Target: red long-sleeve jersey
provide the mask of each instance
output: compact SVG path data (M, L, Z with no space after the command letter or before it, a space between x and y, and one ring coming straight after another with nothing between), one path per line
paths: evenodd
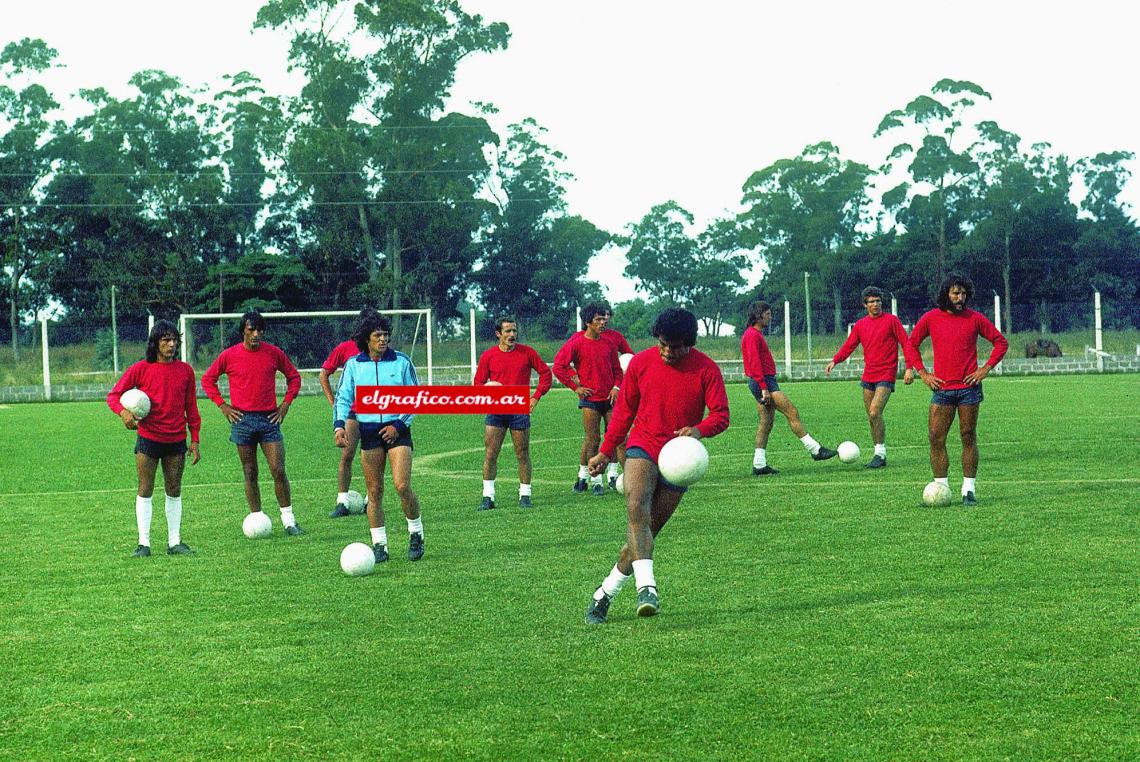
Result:
M533 395L534 399L538 400L550 390L552 383L552 372L536 351L530 346L516 343L511 351L502 351L497 344L489 348L480 356L473 383L477 385L485 384L490 379L505 385L530 386L531 374L532 369L538 373L539 381Z
M553 365L553 374L568 388L575 390L581 386L592 389L594 393L586 399L596 402L608 401L611 389L620 384L622 376L618 353L613 344L601 339L589 339L583 331L573 335L556 354Z
M773 356L761 331L753 325L748 327L742 335L741 346L744 372L746 376L754 380L763 389L767 389L766 383L764 379L764 375L776 375L776 366Z
M321 366L321 368L331 374L335 372L346 364L348 360L361 353L354 340L346 340L335 347Z
M137 388L146 393L151 403L150 413L140 421L137 431L141 436L154 441L166 443L184 441L188 429L192 442L199 442L201 421L196 398L196 383L193 369L189 364L177 360L167 363L142 361L130 365L106 397L109 408L118 415L124 409L119 399L123 393L132 388Z
M918 355L911 345L900 321L895 315L883 312L876 317L867 315L856 322L845 342L834 355L832 362L838 364L848 358L859 344L863 346L864 368L861 380L870 383L897 380L898 348L902 347L907 367L914 367Z
M1001 361L1008 349L1008 341L988 319L980 313L967 308L961 313L952 313L939 309L930 310L921 317L911 333L909 341L917 356L912 365L919 370L925 370L920 352L921 344L928 335L932 340L934 375L944 381L942 389L951 390L969 388L963 379L978 369L977 354L977 339L980 335L990 341L994 346L986 363L992 368Z
M675 366L667 365L661 358L659 349L653 347L637 354L631 359L600 451L612 460L615 456L616 447L628 437L627 447L642 447L656 461L662 447L683 427L695 426L703 437L711 437L724 431L729 426L729 409L727 395L721 371L714 361L702 352L692 348Z
M632 354L634 351L624 335L614 329L608 327L600 335L601 338L614 345L619 354Z
M279 370L286 377L287 387L284 402L291 403L299 394L301 383L300 374L282 350L274 345L262 341L257 349L249 350L241 343L231 346L222 352L202 377L202 388L210 399L219 407L225 402L218 388L218 380L221 374L228 375L229 383L230 404L241 412L271 412L277 408L276 383L276 374Z

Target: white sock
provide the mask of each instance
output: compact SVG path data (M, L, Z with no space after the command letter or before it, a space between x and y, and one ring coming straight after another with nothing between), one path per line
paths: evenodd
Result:
M653 563L652 559L642 559L640 560L634 560L632 563L636 585L639 590L646 587L656 589L656 585L653 570Z
M885 460L887 455L887 451L885 443L879 443L874 445L874 454L879 456Z
M409 534L423 534L422 515L415 519L406 519L408 527Z
M347 507L348 503L348 492L338 492L336 501L338 505L342 505Z
M609 463L606 470L607 476L611 477L615 477L618 475L619 471L618 472L619 464L615 461L610 463Z
M963 480L962 491L962 495L976 491L976 478L964 477Z
M165 494L165 510L168 528L168 546L172 547L181 543L180 530L182 511L182 496L174 497Z
M495 480L482 480L483 489L482 493L484 497L489 497L493 500L495 497Z
M800 438L800 440L810 454L814 455L818 453L821 446L810 434L806 434L805 436Z
M595 485L603 485L603 476L600 474L591 478L591 483Z
M519 497L528 496L532 496L532 485L528 483L526 484L519 484Z
M386 536L386 528L382 526L380 527L370 528L371 538L373 545L379 545L386 547L387 543Z
M590 474L589 473L588 467L584 465L579 465L578 478L583 479L589 478Z
M136 519L138 531L139 544L150 547L150 529L153 509L151 497L142 497L136 496Z
M753 467L756 468L764 468L766 465L766 450L763 448L757 448L754 450Z
M949 488L949 481L948 477L937 477L933 480L936 482L944 485Z
M293 511L292 506L282 506L280 510L282 522L285 527L291 527L296 525L296 522Z
M594 595L595 599L600 599L601 593L611 597L616 596L631 576L623 574L616 564L604 580Z

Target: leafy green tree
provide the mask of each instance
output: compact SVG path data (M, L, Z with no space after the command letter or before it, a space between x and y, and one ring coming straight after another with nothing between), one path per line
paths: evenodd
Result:
M859 228L865 221L868 206L867 183L872 171L866 165L842 159L836 146L828 141L806 146L798 157L780 160L752 174L744 184L742 203L747 207L738 217L744 245L758 250L768 270L763 281L764 292L783 295L794 303L802 303L802 274L806 272L817 277L832 298L835 332L841 331L842 282L835 277L839 269L834 261L838 254L860 239Z
M1135 158L1132 152L1117 151L1098 154L1078 163L1088 192L1081 207L1094 217L1085 227L1074 246L1076 266L1071 276L1077 284L1087 283L1089 289L1100 291L1106 297L1105 324L1118 328L1140 325L1140 228L1128 214L1126 206L1120 202L1119 197L1131 175L1123 163Z
M453 314L467 287L479 249L474 238L491 212L491 204L477 195L489 171L483 150L496 140L483 118L442 113L459 62L469 54L502 49L510 36L506 26L465 13L456 0L428 0L337 2L330 0L272 0L260 9L255 26L287 30L291 36L290 63L303 70L309 80L292 108L298 136L290 151L290 177L301 191L299 223L308 230L307 259L313 270L331 273L338 282L351 282L352 272L363 270L380 303L397 309L411 302L432 304L441 320ZM320 268L314 267L312 257L339 257Z
M937 242L937 279L945 272L949 245L949 228L960 224L966 181L978 168L968 149L956 150L953 144L961 128L964 113L981 98L990 99L990 94L973 82L941 79L931 88L932 95L920 95L903 108L891 111L882 119L874 134L875 138L899 130L919 133L920 141L896 143L880 170L883 175L890 175L895 166L905 162L910 178L883 194L882 202L910 232L917 225L933 223ZM917 208L913 206L916 198L926 199ZM903 211L909 202L911 206L910 215Z
M531 118L512 126L504 149L499 156L492 189L499 212L486 238L482 267L476 278L489 318L512 313L526 325L550 338L563 338L567 325L573 324L576 306L584 301L587 289L584 279L590 259L609 243L611 237L580 217L566 215L565 185L572 177L561 169L563 155L543 142L544 129Z
M30 295L23 280L39 268L50 250L51 236L43 229L37 205L42 188L51 171L53 152L52 142L59 126L50 122L49 115L58 105L50 93L35 78L55 65L57 52L41 40L26 38L6 45L0 53L0 269L7 277L6 297L13 355L19 360L18 330L24 298Z

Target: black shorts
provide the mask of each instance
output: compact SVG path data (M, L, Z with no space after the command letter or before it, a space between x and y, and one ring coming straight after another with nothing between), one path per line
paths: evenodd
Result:
M578 408L583 409L591 409L597 411L600 415L604 416L609 413L612 408L611 404L608 400L602 401L580 400L579 399Z
M185 455L188 448L185 440L174 442L160 442L138 435L134 451L137 454L143 454L151 458L158 459L173 455Z
M396 440L390 443L383 440L380 434L381 430L392 424L386 423L359 423L360 433L360 447L362 451L366 451L381 448L386 452L394 448L405 446L414 449L410 428L405 430L399 434Z
M874 382L860 381L860 384L863 389L874 392L878 387L886 388L893 393L895 390L895 381L880 381Z
M530 428L530 416L527 414L488 414L485 418L485 426L515 430L526 430Z

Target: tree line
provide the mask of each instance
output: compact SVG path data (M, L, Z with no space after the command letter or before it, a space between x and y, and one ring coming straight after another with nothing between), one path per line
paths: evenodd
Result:
M1063 321L1047 305L1103 292L1110 325L1140 324L1140 229L1119 200L1133 155L1119 150L1073 160L986 121L971 121L971 109L990 94L974 83L946 79L883 118L874 133L896 141L878 168L847 160L831 142L818 142L745 177L739 210L695 231L692 213L667 200L620 231L605 231L567 209L565 160L536 119L526 119L498 135L488 123L495 106L480 103L465 113L445 109L459 63L467 56L504 50L511 38L507 25L464 12L459 0L414 0L398 3L331 0L268 0L253 25L289 36L289 66L304 76L298 96L271 93L249 72L234 73L212 92L196 91L170 72L142 70L129 79L134 95L118 99L102 87L79 91L83 115L62 121L57 98L41 82L62 61L45 40L11 41L0 54L0 236L5 287L0 297L17 355L19 329L41 308L60 306L64 322L107 321L110 287L117 286L119 319L234 310L352 309L366 302L384 308L430 306L443 324L474 302L489 316L513 313L538 335L564 337L577 305L602 294L588 271L589 259L611 245L626 251L628 274L648 297L629 306L641 310L677 303L695 309L710 330L737 319L743 304L759 295L803 305L803 272L833 311L835 332L862 285L875 282L905 301L923 301L943 270L962 269L1013 304L1037 306L1017 322ZM747 288L747 272L759 263L766 269L758 288Z

